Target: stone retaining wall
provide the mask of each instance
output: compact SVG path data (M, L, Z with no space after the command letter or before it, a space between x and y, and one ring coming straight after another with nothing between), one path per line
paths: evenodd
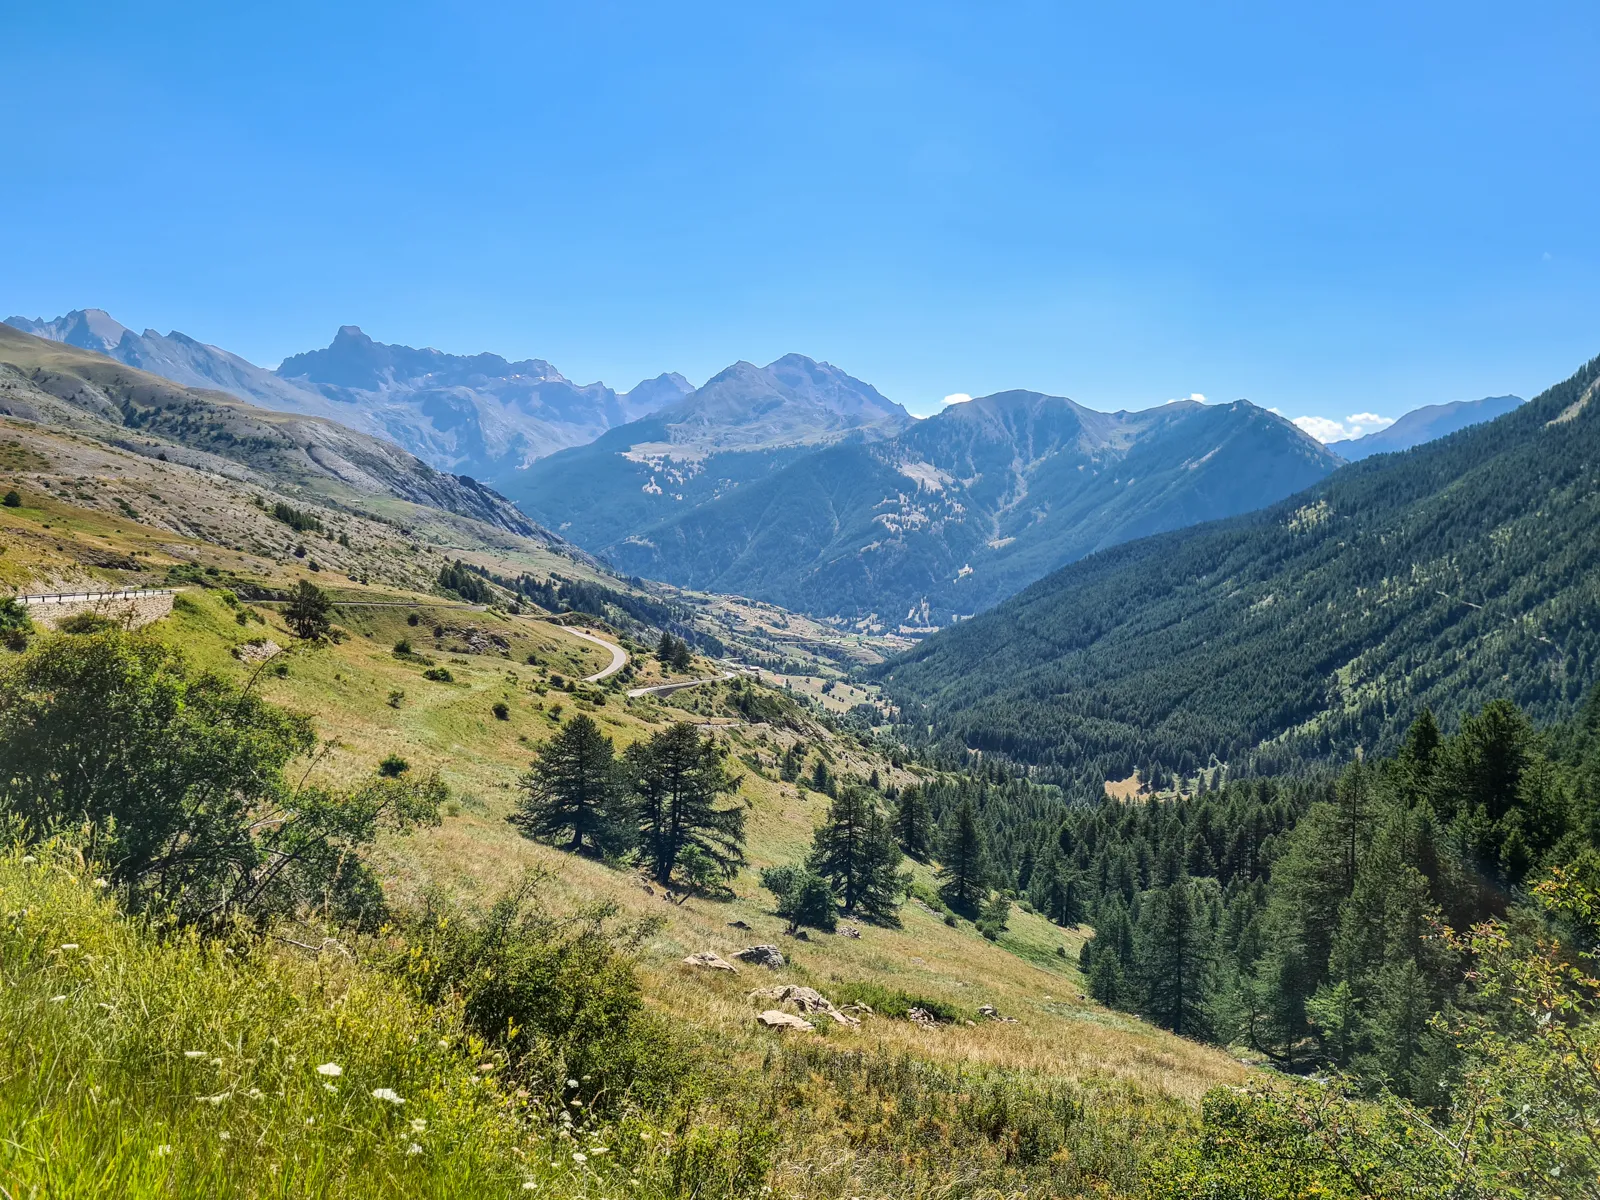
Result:
M132 595L95 597L65 600L25 600L24 603L33 622L41 628L54 629L64 620L82 613L96 613L130 629L136 629L170 615L173 607L174 594L167 592Z

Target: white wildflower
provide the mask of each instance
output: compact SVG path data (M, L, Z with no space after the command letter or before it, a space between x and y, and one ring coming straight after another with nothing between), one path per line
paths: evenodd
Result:
M408 1146L406 1151L407 1155L418 1155L424 1152L419 1144L412 1142Z
M566 1082L566 1086L570 1089L575 1089L579 1087L579 1080L570 1078Z
M305 1120L305 1125L310 1126L314 1125L314 1117L306 1117Z
M263 1092L258 1088L253 1087L247 1093L248 1097L254 1100L259 1100L263 1098Z
M401 1105L406 1102L392 1089L388 1088L375 1088L371 1093L374 1098L388 1102L397 1105Z
M227 1131L222 1131L219 1135L220 1140L225 1141L231 1140L231 1134Z
M156 1147L156 1155L159 1157L164 1157L170 1154L173 1148L170 1144L161 1144Z
M97 889L105 889L110 887L109 881L103 877L99 877L94 880L93 886Z
M59 948L62 952L79 950L79 943L62 943Z
M316 1067L316 1072L321 1075L331 1077L338 1077L342 1075L342 1066L332 1062L327 1062Z
M573 1161L581 1165L587 1162L587 1155L580 1151L575 1151L570 1155Z
M427 1125L426 1119L422 1118L415 1118L410 1121L410 1127L413 1132L420 1133L425 1132Z
M537 1190L538 1186L537 1182L531 1179L525 1181L523 1185L523 1190L529 1191L533 1191Z
M595 1155L603 1155L609 1152L609 1148L605 1146L601 1145L599 1146L591 1146L589 1149L589 1153Z
M325 1083L322 1085L325 1090L335 1094L339 1091L336 1085L329 1083Z
M201 1059L206 1057L206 1052L199 1050L187 1050L183 1052L185 1058L193 1060Z

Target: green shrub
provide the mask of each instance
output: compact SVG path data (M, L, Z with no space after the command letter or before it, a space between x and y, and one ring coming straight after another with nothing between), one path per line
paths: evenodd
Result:
M58 622L56 627L58 632L73 635L84 635L97 633L118 627L118 623L101 613L91 612L80 612Z
M781 866L762 869L760 876L761 886L775 896L777 914L787 918L789 933L807 926L831 933L837 926L838 900L828 879L804 867Z
M497 720L506 721L510 719L510 710L508 705L503 701L497 701L492 706L491 711Z
M22 506L22 498L19 492L15 489L10 489L5 494L3 500L3 506L10 508L17 508Z
M449 669L444 667L427 668L423 673L423 678L435 682L453 682L454 678Z
M658 921L618 927L615 905L598 905L566 918L553 917L539 902L540 875L528 875L485 913L469 912L435 891L403 924L404 945L387 962L427 1003L458 1002L466 1025L505 1056L509 1074L524 1085L578 1100L602 1111L617 1111L628 1101L654 1106L665 1104L690 1081L692 1058L663 1022L645 1007L629 952L660 926Z
M397 778L409 771L410 765L408 761L399 755L391 753L380 762L378 772L380 776L388 778Z

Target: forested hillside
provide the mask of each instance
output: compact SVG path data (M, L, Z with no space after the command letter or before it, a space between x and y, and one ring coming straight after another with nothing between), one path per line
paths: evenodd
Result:
M1248 516L1116 547L1065 568L980 618L937 636L880 670L914 734L931 726L953 749L980 749L1034 765L1047 777L1097 795L1103 781L1164 767L1188 775L1218 760L1266 771L1356 750L1388 752L1423 706L1454 715L1504 695L1544 723L1571 711L1600 670L1600 362L1596 361L1503 418L1410 451L1348 466L1295 497Z

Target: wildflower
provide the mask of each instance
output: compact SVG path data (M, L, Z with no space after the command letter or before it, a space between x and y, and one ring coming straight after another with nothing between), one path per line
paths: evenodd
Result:
M579 1081L575 1079L569 1078L566 1082L567 1087L570 1089L575 1089L579 1087Z
M331 1093L337 1093L338 1089L336 1085L329 1083L323 1083L323 1088Z
M64 952L69 951L74 951L80 948L78 943L65 943L60 945L59 949Z
M591 1146L589 1149L589 1153L593 1155L603 1155L609 1152L609 1147L603 1146Z
M254 1100L259 1100L263 1098L263 1094L259 1088L252 1087L247 1093L248 1097Z
M99 877L94 880L93 885L96 889L105 889L110 887L109 881L103 877Z
M398 1105L402 1105L406 1102L400 1097L390 1088L376 1088L371 1093L374 1098Z
M172 1152L172 1146L169 1144L161 1144L156 1147L156 1153L157 1157L164 1157L168 1155Z
M580 1165L587 1163L587 1155L580 1151L574 1151L571 1155L572 1160Z
M197 1097L198 1102L219 1106L231 1097L231 1092L225 1091L214 1095Z
M225 1141L231 1140L231 1134L227 1131L222 1131L219 1135L220 1140Z
M50 1002L55 1003L61 1003L63 1002L68 998L64 993L50 998Z
M305 1120L305 1126L312 1126L314 1123L314 1117L307 1117Z
M184 1051L184 1058L196 1060L206 1057L206 1052L198 1050L188 1050Z
M413 1142L408 1145L406 1152L408 1156L413 1155L417 1155L423 1153L423 1148L418 1144Z
M316 1072L321 1075L331 1077L338 1077L342 1075L342 1067L335 1063L331 1062L327 1062L316 1067Z
M523 1190L530 1191L537 1190L538 1185L535 1181L530 1179L525 1181L523 1185Z
M410 1123L410 1127L413 1132L420 1133L425 1132L427 1125L427 1121L423 1118L413 1118Z

